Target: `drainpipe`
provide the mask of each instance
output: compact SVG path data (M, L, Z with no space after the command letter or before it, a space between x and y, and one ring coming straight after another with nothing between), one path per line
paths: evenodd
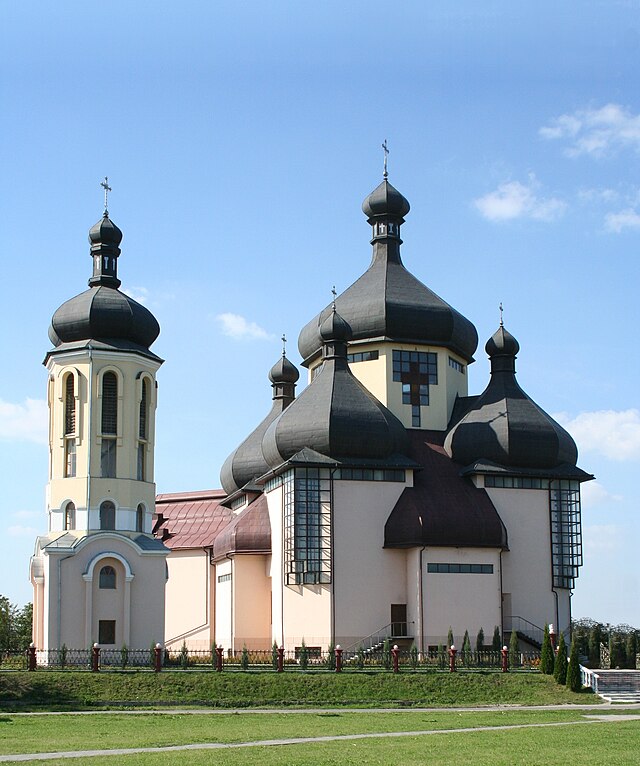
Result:
M87 438L87 476L86 499L87 525L87 533L90 528L90 499L91 477L92 429L92 411L93 397L92 393L93 385L93 366L92 349L89 345L89 364L88 387L88 415Z
M419 552L419 614L419 629L420 633L419 636L420 654L424 655L424 626L423 611L424 613L423 604L423 552L427 546L423 546Z

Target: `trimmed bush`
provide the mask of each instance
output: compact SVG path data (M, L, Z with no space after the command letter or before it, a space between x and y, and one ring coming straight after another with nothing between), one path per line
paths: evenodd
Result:
M462 661L464 665L470 665L471 661L471 645L468 630L465 630L462 647Z
M520 667L520 657L519 644L516 630L512 630L510 638L508 653L509 666L512 668Z
M550 637L548 624L545 624L544 631L540 662L540 671L545 674L549 675L553 674L554 666L554 655Z
M496 625L494 629L491 648L495 652L499 652L502 648L502 640L501 636L500 627Z
M579 692L582 688L580 668L579 665L579 653L577 641L572 641L569 662L566 675L566 684L569 689L574 692Z
M301 644L299 655L299 665L301 670L307 670L308 666L309 659L309 655L307 647L303 637Z
M455 644L453 631L451 626L449 626L449 628L447 638L447 648L446 646L447 652L451 647L451 646Z
M555 659L554 666L554 671L553 675L559 685L565 685L567 677L567 648L563 633L561 632L559 637L558 648Z
M476 651L479 653L484 650L484 646L485 638L484 631L481 626L477 634L476 641Z
M245 643L242 650L240 662L241 668L245 671L249 669L249 652Z
M271 662L273 670L277 671L278 667L278 646L276 641L274 640L271 650Z

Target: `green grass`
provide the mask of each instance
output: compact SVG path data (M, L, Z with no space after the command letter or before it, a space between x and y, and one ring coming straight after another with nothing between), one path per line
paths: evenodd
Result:
M283 673L233 672L221 673L193 671L155 674L148 672L114 672L104 673L40 671L35 673L17 672L0 673L0 710L36 710L41 709L78 710L104 707L205 706L225 708L270 707L298 707L471 706L495 704L532 705L574 703L599 703L600 699L590 694L575 694L556 684L553 678L539 674L461 673L343 673Z
M247 712L240 713L199 715L179 714L99 714L89 717L70 714L58 716L0 716L0 754L60 751L165 746L177 744L212 742L232 743L296 737L308 737L362 733L435 730L481 726L492 726L584 720L581 711L481 711L475 712L435 712L405 711L371 714L345 712L288 714L284 713L259 714Z
M161 764L197 766L214 762L223 766L270 766L283 763L289 766L386 766L390 764L444 766L485 763L494 766L547 766L563 762L576 762L583 766L632 766L640 763L638 748L640 721L579 724L558 727L450 733L335 742L324 742L218 750L195 750L160 753L83 757L73 760L74 764L93 766L155 766ZM178 744L194 742L232 742L307 736L334 735L369 732L432 731L479 726L497 726L582 720L584 714L579 711L513 711L504 712L402 711L395 713L366 714L343 711L326 714L257 714L248 712L224 715L152 715L39 716L27 717L4 715L0 717L0 742L3 753L69 750L73 749ZM69 766L67 758L47 761L52 766Z

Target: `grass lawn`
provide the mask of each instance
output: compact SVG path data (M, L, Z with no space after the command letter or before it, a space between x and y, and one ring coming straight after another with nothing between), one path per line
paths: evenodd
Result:
M327 742L217 750L195 750L160 753L84 757L71 761L76 764L142 766L170 763L180 765L218 764L264 766L283 764L306 766L354 764L377 766L427 764L431 766L486 763L495 766L521 764L547 766L564 762L578 763L582 766L640 764L638 748L640 721L580 724L558 727L451 733L336 742ZM27 717L4 715L0 716L0 750L4 753L169 745L203 742L233 742L296 737L376 732L431 731L479 726L502 726L586 720L582 711L511 711L488 711L466 712L440 711L436 712L400 711L393 713L366 714L344 711L315 714L259 714L247 712L224 715L152 715L39 716ZM55 759L45 763L70 765L68 759Z
M271 707L355 707L468 706L496 704L540 705L575 702L599 704L601 700L590 693L575 694L556 684L552 677L540 674L498 673L483 672L473 673L325 673L211 672L189 671L153 673L140 671L103 673L40 671L33 673L0 671L0 711L21 710L76 710L106 707L208 706L226 708Z

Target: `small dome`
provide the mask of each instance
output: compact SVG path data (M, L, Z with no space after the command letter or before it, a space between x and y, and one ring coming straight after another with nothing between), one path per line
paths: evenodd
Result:
M487 461L503 466L525 469L549 469L564 465L577 465L577 448L571 436L549 415L543 410L520 388L515 376L515 356L519 349L518 341L501 326L487 343L486 348L491 360L491 378L487 387L477 400L470 411L449 431L445 441L445 449L452 459L465 466L480 460Z
M116 224L112 222L105 210L105 213L101 220L94 224L89 231L89 241L91 245L101 245L106 246L119 247L123 237L123 233Z
M319 330L320 337L324 341L347 341L351 339L352 335L351 329L348 323L337 312L334 306L332 311L322 323Z
M502 355L507 356L516 356L520 349L518 341L501 324L499 328L487 342L485 348L487 355L491 358Z
M271 369L269 373L269 379L272 384L283 383L296 383L299 378L299 370L285 357L284 352L281 357Z
M366 197L362 205L362 210L368 219L374 218L380 216L390 216L398 218L404 218L410 210L410 206L408 200L385 179L377 188Z

